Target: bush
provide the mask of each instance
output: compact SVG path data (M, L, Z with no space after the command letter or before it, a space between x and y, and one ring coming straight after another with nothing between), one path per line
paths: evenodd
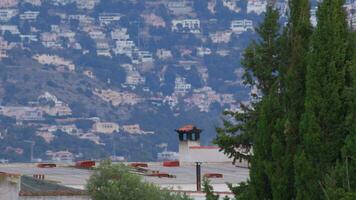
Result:
M111 164L110 161L105 161L98 167L90 178L87 185L87 189L90 195L93 200L160 200L191 200L187 196L178 194L173 194L166 190L162 190L157 186L150 183L145 182L137 175L129 173L129 169L125 166L121 164L117 165Z

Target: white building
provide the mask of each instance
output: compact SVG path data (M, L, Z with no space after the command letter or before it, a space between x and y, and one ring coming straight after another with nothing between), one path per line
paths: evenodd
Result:
M162 49L158 49L156 53L156 55L159 59L164 60L169 59L173 57L171 52L170 50Z
M229 31L217 31L219 32L209 34L210 38L211 39L213 43L229 43L231 39L232 31L228 30Z
M72 111L68 105L58 99L57 98L57 97L53 95L48 92L43 93L45 94L39 96L38 99L39 102L43 102L45 101L50 102L50 101L54 103L54 105L45 105L40 107L41 110L47 114L51 116L70 116L72 113Z
M122 130L127 133L132 134L141 134L144 132L141 129L139 124L136 124L132 125L126 125L122 126Z
M178 97L175 95L171 96L167 96L163 99L163 103L167 104L170 108L172 111L173 109L173 108L177 106L179 102L178 101Z
M113 29L115 30L111 31L111 38L114 40L127 40L129 39L129 35L127 33L127 28L119 28L117 29Z
M8 31L12 34L20 34L20 32L17 25L0 25L0 30L1 34L3 34L7 31Z
M166 2L166 7L175 15L187 15L193 12L193 2L191 1L180 1L178 0L170 1L169 0L164 2Z
M100 0L76 0L76 4L78 9L86 9L90 10L94 8L96 5L96 4L100 2Z
M117 123L107 122L95 122L93 125L92 130L93 132L107 134L111 134L115 132L119 132L119 125Z
M102 13L100 14L99 15L99 21L101 25L107 25L113 22L118 22L120 20L121 16L121 14L119 13Z
M311 13L310 20L313 27L316 27L317 23L317 14L316 16L317 10L319 8L316 7L311 9Z
M40 121L44 119L43 115L44 115L43 111L40 110L40 109L33 107L15 106L11 106L1 107L0 105L0 115L4 115L5 116L14 118L18 121Z
M0 60L3 58L7 58L7 50L9 49L9 45L8 42L1 37L0 38Z
M135 45L133 41L131 40L120 40L116 41L116 46L113 50L114 53L117 54L122 54L128 56L128 57L132 58L133 54L133 50L135 47Z
M247 13L257 13L255 14L260 15L264 12L266 12L267 5L267 1L265 0L248 0L247 7Z
M125 84L130 85L134 85L134 86L138 85L145 84L146 79L144 78L146 77L141 76L139 72L131 66L130 68L125 68L126 70L127 75L126 78Z
M20 37L22 42L26 41L33 42L38 42L39 40L37 36L38 35L22 35L21 33Z
M29 3L35 6L41 6L42 4L41 0L23 0L24 2Z
M237 6L237 1L240 1L238 0L223 0L222 3L223 1L223 6L227 7L230 10L234 12L239 13L241 10L241 8Z
M245 20L235 20L231 21L230 29L235 33L240 34L247 31L253 31L254 29L253 25L253 21L252 20L248 20L244 19Z
M19 16L21 20L32 20L32 21L36 20L40 12L38 11L26 11L23 13L19 15L21 16Z
M176 94L180 94L184 95L190 91L192 86L191 85L191 84L186 83L186 78L180 77L176 77L175 82L175 86L174 91Z
M145 63L146 62L153 62L153 57L151 52L147 51L138 51L139 58L141 62Z
M18 10L16 9L0 9L0 21L3 22L8 22L11 18L15 17L18 13Z
M99 30L95 31L91 31L89 34L90 37L94 40L100 40L98 39L104 40L106 37L105 33L103 31Z
M65 151L60 151L56 152L48 151L47 150L46 155L51 156L53 161L71 161L75 158L74 157L73 153L72 153L67 150Z
M93 71L89 70L85 70L84 72L83 70L83 74L92 79L95 79L95 75L94 75Z
M200 27L200 20L198 19L185 19L183 20L172 20L172 31L177 32L189 33L193 33L196 34L201 32Z
M356 30L356 14L353 14L352 18L351 23L353 29Z
M208 55L212 54L212 52L210 48L198 47L197 50L197 55L201 57L205 57L203 56Z

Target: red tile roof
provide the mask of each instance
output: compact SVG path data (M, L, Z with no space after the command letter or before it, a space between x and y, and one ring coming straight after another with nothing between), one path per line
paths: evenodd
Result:
M178 129L175 130L178 132L184 132L184 133L193 131L197 131L201 132L202 131L195 126L193 125L186 125Z
M221 149L217 146L190 146L189 149Z
M186 125L176 130L183 131L192 131L193 130L195 126L193 125Z

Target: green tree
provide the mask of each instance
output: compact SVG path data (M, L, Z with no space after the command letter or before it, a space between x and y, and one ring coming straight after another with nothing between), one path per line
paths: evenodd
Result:
M356 53L355 48L351 48L349 52L354 58L350 65L347 75L347 86L345 91L345 95L347 106L348 111L345 122L347 130L347 136L343 147L341 150L341 159L337 163L335 167L324 177L324 182L323 187L324 193L327 199L338 199L349 200L356 198L356 179L354 178L356 175L356 111ZM351 34L351 47L355 47L355 41Z
M346 106L344 102L345 78L346 69L350 61L347 51L349 50L349 32L346 21L346 16L343 7L344 1L340 0L324 0L319 6L317 15L318 19L318 24L313 35L312 34L306 77L305 113L303 115L301 123L302 141L302 145L298 154L297 159L302 159L306 162L296 161L296 172L296 185L297 199L323 199L321 186L323 181L323 177L327 172L341 157L341 149L345 140L346 134L345 122Z
M245 69L244 78L245 84L257 87L263 97L259 98L259 94L255 94L255 100L251 106L242 105L243 112L238 113L228 112L226 114L234 117L235 123L228 120L224 121L224 128L217 129L218 135L215 141L224 151L224 152L235 160L248 159L251 163L249 189L244 191L250 192L243 195L253 199L273 199L272 183L282 182L286 185L284 180L284 176L280 176L277 166L282 167L282 164L275 161L282 156L283 152L284 144L279 142L279 138L283 130L283 121L282 117L283 111L281 103L280 86L280 82L281 50L281 38L279 20L279 12L271 6L268 6L264 21L257 30L261 40L254 42L246 49L242 63ZM250 150L253 143L253 158L250 157ZM238 191L243 188L239 187L231 189L234 191ZM237 150L238 149L245 149L245 151ZM276 191L281 189L275 187ZM272 150L272 142L274 143ZM279 194L283 194L282 190Z
M313 30L310 21L310 4L309 0L289 0L290 11L290 15L288 24L285 30L285 36L283 44L286 50L283 54L283 62L286 67L281 69L282 73L281 74L283 95L283 103L286 112L285 115L284 134L280 134L276 139L280 144L285 143L285 156L280 158L283 159L281 165L281 169L288 180L285 189L288 191L279 191L287 194L286 199L292 199L295 197L294 172L294 159L298 145L300 144L301 138L299 127L302 115L304 112L305 95L306 91L305 86L307 59L310 42L310 37Z
M258 30L260 41L254 42L245 50L244 59L242 63L245 69L244 79L245 83L256 87L260 92L251 106L242 105L243 112L237 113L229 112L223 113L229 116L224 122L224 128L217 129L218 135L215 141L225 153L236 160L245 159L250 160L250 180L237 187L230 187L238 199L329 199L350 199L354 198L356 187L350 177L355 177L355 163L354 158L356 143L354 139L356 132L356 54L355 35L350 34L346 21L346 16L343 8L344 0L325 0L321 3L317 14L318 22L317 28L313 29L310 23L310 2L306 0L289 0L290 14L287 27L282 31L279 27L277 11L272 9L273 1L268 7L264 21ZM253 146L253 156L247 153ZM245 147L245 152L238 150Z
M260 26L257 30L261 40L254 42L245 50L243 64L245 71L243 76L245 85L256 86L262 94L267 94L272 87L276 80L280 52L280 48L278 46L280 26L278 22L279 18L279 13L271 7L268 7L264 22ZM260 99L258 94L253 94L255 101L250 105L241 104L242 112L225 112L224 115L230 118L224 121L224 127L217 129L218 134L215 143L219 145L227 155L234 159L234 162L241 159L249 160L250 156L248 154L252 146L254 134L255 134L258 117L258 112L260 104ZM235 149L245 149L245 152L237 151ZM228 120L233 117L233 121Z
M204 178L203 183L203 191L206 195L206 200L219 200L219 195L214 194L213 188L210 184L210 181L206 178Z
M158 186L145 182L138 176L130 173L128 168L123 165L116 165L112 164L108 161L104 161L97 169L96 168L93 174L90 178L87 185L87 189L90 195L93 200L131 200L135 199L140 200L187 200L191 199L184 195L176 194L170 192L166 190L161 190Z

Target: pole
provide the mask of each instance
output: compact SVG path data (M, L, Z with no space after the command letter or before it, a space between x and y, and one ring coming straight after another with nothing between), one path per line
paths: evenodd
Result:
M197 191L200 192L201 192L201 164L203 163L199 162L196 162L196 183Z

